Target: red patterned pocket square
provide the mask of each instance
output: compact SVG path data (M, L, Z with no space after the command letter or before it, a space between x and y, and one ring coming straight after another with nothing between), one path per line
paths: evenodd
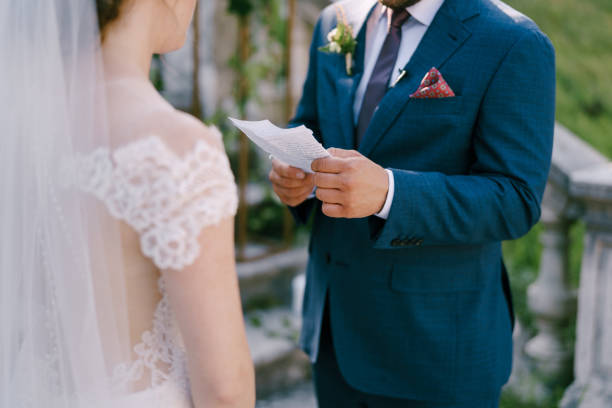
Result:
M430 69L423 79L418 89L414 93L410 95L410 98L444 98L455 97L455 94L451 88L447 83L439 71L435 67Z

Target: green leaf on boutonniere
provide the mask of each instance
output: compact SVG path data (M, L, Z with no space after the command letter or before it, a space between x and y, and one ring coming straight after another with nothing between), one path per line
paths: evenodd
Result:
M347 22L343 8L340 6L337 13L338 15L336 28L330 31L327 36L328 44L319 48L319 51L330 53L345 55L347 74L352 75L352 66L353 64L352 57L356 49L357 43L355 38L353 29Z
M357 42L353 35L353 28L343 22L339 22L336 28L333 29L327 36L329 43L319 48L320 51L331 53L344 54L354 54L357 44Z

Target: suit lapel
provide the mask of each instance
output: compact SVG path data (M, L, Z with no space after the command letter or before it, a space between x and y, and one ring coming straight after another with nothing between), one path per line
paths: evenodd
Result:
M367 155L371 152L409 101L409 95L415 91L426 73L433 67L440 69L443 65L465 42L472 35L463 23L464 18L473 16L466 7L461 17L454 9L455 0L447 0L440 9L408 64L404 68L407 73L406 77L393 88L389 90L381 102L373 117L359 150L362 154ZM474 4L471 0L464 3ZM474 8L473 13L478 13Z
M346 14L348 22L357 33L357 48L354 55L355 65L353 68L353 75L349 76L346 72L346 68L342 57L342 67L339 71L336 81L336 85L338 98L339 118L342 131L342 139L340 144L335 146L346 149L352 149L354 146L354 116L353 107L354 95L361 79L364 67L365 52L366 46L367 22L372 11L376 4L376 0L362 0L354 1L352 0L340 3Z

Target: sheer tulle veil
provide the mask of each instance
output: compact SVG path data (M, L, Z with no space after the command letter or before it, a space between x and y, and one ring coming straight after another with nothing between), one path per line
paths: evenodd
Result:
M84 177L95 182L95 174L74 174L68 165L81 155L110 145L106 127L103 77L95 2L91 0L3 0L0 4L0 407L83 407L118 406L112 402L117 397L112 382L112 368L130 357L124 276L120 262L120 232L109 219L103 207L71 187L74 177Z

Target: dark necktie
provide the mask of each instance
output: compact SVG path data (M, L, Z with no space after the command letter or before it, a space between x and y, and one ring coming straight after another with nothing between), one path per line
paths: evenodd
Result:
M371 77L367 86L357 124L356 139L356 146L359 146L368 128L377 107L387 91L393 70L398 56L402 35L401 26L409 19L410 15L404 8L400 10L394 10L392 14L390 28L380 53Z

